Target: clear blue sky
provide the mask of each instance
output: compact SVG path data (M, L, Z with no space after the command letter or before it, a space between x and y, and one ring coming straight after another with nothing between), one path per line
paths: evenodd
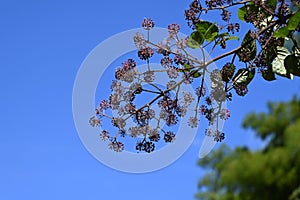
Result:
M197 190L197 182L203 171L196 166L199 147L197 142L177 161L173 165L156 172L138 175L122 173L111 169L103 165L92 157L83 146L77 134L72 117L72 90L76 74L83 60L94 47L102 41L114 34L130 29L139 27L142 19L147 16L153 18L158 26L165 27L170 23L176 22L185 25L183 14L183 9L187 8L187 1L156 0L148 1L129 0L125 1L72 1L66 0L40 1L34 0L22 1L10 0L1 3L0 14L0 59L1 115L0 138L0 199L11 200L23 199L38 200L83 199L87 200L106 199L142 199L146 200L155 199L192 199ZM251 85L249 94L244 98L237 97L229 106L233 117L224 125L227 136L225 142L231 146L247 144L255 148L261 144L256 142L251 132L240 129L241 120L248 111L266 111L266 101L289 100L293 94L300 93L300 78L295 78L292 82L281 78L277 82L268 83L258 77ZM188 33L187 29L183 27L183 33Z

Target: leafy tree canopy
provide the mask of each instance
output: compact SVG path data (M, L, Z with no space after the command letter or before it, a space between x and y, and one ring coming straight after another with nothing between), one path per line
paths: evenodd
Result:
M286 199L293 200L300 200L300 132L300 99L295 97L290 102L284 103L268 103L268 113L252 113L247 115L243 123L243 128L250 128L256 131L256 135L266 142L265 148L257 151L251 151L246 147L239 147L232 150L228 147L223 145L217 150L199 161L199 165L203 168L211 169L212 171L208 173L200 180L198 185L200 190L196 197L199 199L215 200L213 199L224 200L267 200L265 199L280 200Z

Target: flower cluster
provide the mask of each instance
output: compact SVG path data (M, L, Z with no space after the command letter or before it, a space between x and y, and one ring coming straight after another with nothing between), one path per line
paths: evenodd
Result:
M175 134L171 131L167 131L169 132L165 132L164 137L164 141L168 143L172 142L176 139Z
M219 142L223 141L225 138L225 133L223 132L217 131L219 130L214 131L213 129L209 128L210 129L206 129L205 135L211 137L215 138L214 139L214 141Z
M234 90L238 96L245 96L248 92L248 86L258 70L262 76L267 81L275 80L275 74L289 78L293 75L300 76L299 56L300 48L294 36L300 28L297 1L288 2L284 1L244 0L231 1L221 0L205 0L202 7L199 0L192 0L188 8L184 13L185 18L192 32L188 38L179 38L180 25L175 23L168 25L168 36L162 41L156 44L150 41L151 30L155 25L154 21L147 17L141 22L147 36L138 33L133 37L133 41L137 48L136 58L147 63L145 69L138 67L135 59L129 59L123 62L120 67L116 68L111 87L111 93L107 99L100 102L89 122L92 127L106 126L107 118L113 128L117 129L112 137L108 129L102 130L99 136L105 142L109 142L108 147L117 152L125 151L125 144L121 141L127 135L136 139L135 151L149 153L154 152L158 142L162 140L166 143L172 143L176 138L176 134L170 129L176 127L183 117L188 117L188 125L192 128L197 128L201 117L206 119L210 128L206 130L205 135L213 138L217 143L225 140L225 133L218 129L218 124L223 120L227 120L231 115L230 111L224 106L226 100L232 100L233 96L230 90ZM209 60L205 54L204 48L210 48L211 54L216 48L229 49L228 41L240 39L235 35L240 31L240 23L233 21L238 18L243 22L251 24L252 28L247 32L241 42L240 46ZM221 19L220 24L204 20L203 15L213 10L219 11ZM215 62L230 56L230 60L225 61L221 69L211 70L210 65ZM169 79L165 85L156 84L157 73L163 73ZM153 69L150 61L160 56L161 69ZM198 48L202 54L202 58L190 54L187 48ZM184 84L190 85L195 89L191 92L182 91ZM286 37L293 43L290 49L286 49ZM212 85L204 85L204 81L208 76ZM238 7L238 12L233 12L234 7ZM233 13L238 13L238 17L234 17ZM156 104L159 110L153 110ZM192 111L193 115L189 115L188 111ZM151 98L148 101L144 96ZM108 115L113 112L113 116Z
M180 29L178 24L173 23L168 26L169 36L163 42L159 43L154 47L146 40L142 34L138 33L134 36L133 40L138 50L136 55L140 60L149 62L155 53L155 47L157 54L162 55L161 62L162 70L152 70L149 64L147 70L141 71L137 69L135 60L131 58L122 63L121 67L118 67L115 72L115 80L112 81L111 88L112 93L110 94L109 99L100 101L99 105L96 109L95 114L90 120L91 126L105 126L101 122L102 118L109 118L112 126L118 129L113 137L108 130L103 130L100 134L100 138L105 142L109 142L108 147L115 151L120 152L125 149L125 144L119 140L128 135L133 138L137 138L135 150L139 152L143 152L150 153L154 151L157 143L162 139L166 143L171 143L176 139L174 131L164 129L176 125L180 120L180 118L185 116L189 107L196 98L189 92L179 92L180 84L185 83L190 83L193 79L191 72L184 70L186 64L193 66L188 54L186 54L185 48L187 48L188 42L187 38L179 38L177 35ZM164 89L156 86L154 82L157 73L162 72L171 79L166 85ZM140 105L138 96L142 95L148 93L158 95L149 103ZM142 23L143 28L147 30L149 35L155 23L150 19L145 18ZM199 121L198 117L190 117L188 125L194 128L198 126ZM107 110L117 111L113 116L109 116ZM159 110L155 111L152 107L154 104L158 105ZM154 89L145 88L143 84L148 84ZM206 89L202 87L201 95L205 95ZM169 91L176 91L176 96Z
M116 140L112 141L111 141L109 145L109 149L111 149L117 152L122 152L124 149L124 144L122 142L114 141Z
M142 60L147 60L151 57L153 56L154 52L154 51L151 47L147 46L148 47L141 48L138 52L138 57Z
M251 79L250 67L260 66L262 71L267 68L261 63L268 63L267 57L260 54L254 57L251 49L254 45L251 40L257 40L260 45L264 46L263 51L268 53L271 59L277 55L276 46L282 44L280 39L272 38L272 31L266 31L259 35L254 31L250 31L240 48L235 52L231 62L225 62L224 66L220 69L209 70L208 66L211 61L199 60L185 49L191 47L190 38L179 38L180 25L173 23L168 26L168 37L156 44L149 41L151 30L154 26L153 19L145 18L142 23L142 27L146 30L148 36L138 33L132 38L137 48L137 58L141 61L147 61L147 69L137 68L137 61L133 59L126 60L115 70L115 78L112 82L111 87L112 92L107 100L102 100L95 110L95 115L89 119L90 126L104 126L104 118L109 118L112 126L117 130L113 137L106 129L100 133L100 138L108 143L109 148L120 153L125 149L125 144L120 140L127 135L137 140L135 148L137 152L151 153L156 150L156 143L162 140L166 143L172 143L176 138L176 134L170 129L175 127L190 110L195 115L188 115L188 125L192 128L198 128L201 116L207 120L210 127L218 127L220 121L228 119L231 114L229 110L223 107L225 101L232 99L231 89L235 90L237 95L244 96L248 91L248 85ZM203 8L197 0L190 3L190 8L185 11L185 17L191 27L197 31L202 29L198 26L202 23L205 28L203 39L221 46L227 49L226 42L231 39L231 35L240 29L240 24L231 22L231 12L226 10L225 1L215 0L205 1L207 8ZM200 20L200 15L211 9L220 9L222 19L226 22L227 32L221 34L222 27ZM222 131L208 128L205 134L214 138L216 142L224 141L225 135ZM162 87L155 84L157 73L164 73L169 79L166 85ZM149 61L160 55L161 69L153 69ZM246 62L247 68L236 71L235 57L239 57L241 62ZM254 24L254 13L245 8L245 20ZM195 89L191 92L181 90L182 84L192 85ZM204 76L209 76L211 83L210 87L204 86ZM155 97L144 103L143 95L147 93ZM107 109L113 110L114 116L108 116ZM265 17L256 15L256 22ZM262 27L261 23L255 25L258 29ZM157 104L158 110L152 108Z
M153 28L154 26L154 21L152 19L148 18L144 18L144 20L142 22L142 27L147 30L149 30Z
M248 89L247 84L243 83L238 83L240 84L234 84L234 86L233 86L236 92L239 96L244 96L248 93Z
M160 116L166 123L169 126L177 124L178 120L178 107L180 106L177 99L173 99L168 95L170 94L165 94L162 99L158 101L158 105L161 109Z
M155 147L155 145L153 142L149 141L146 141L144 138L144 140L137 142L136 146L136 150L139 151L144 151L148 153L152 153L150 152L154 151Z
M223 81L227 83L231 80L234 74L235 70L235 68L236 68L234 64L230 63L226 63L223 67L221 71L220 71L222 78Z
M205 2L207 6L207 7L212 8L214 8L218 6L222 6L225 2L226 4L226 0L205 0Z
M129 82L129 83L133 81L135 76L137 73L136 68L135 70L136 64L136 63L133 59L129 59L123 63L122 67L117 68L115 72L115 77L117 80L121 80L124 81Z
M185 10L184 16L185 14L185 18L188 22L188 25L193 28L195 28L194 25L198 22L200 21L199 16L200 12L201 14L202 7L199 3L199 1L197 0L195 0L190 4L189 9Z

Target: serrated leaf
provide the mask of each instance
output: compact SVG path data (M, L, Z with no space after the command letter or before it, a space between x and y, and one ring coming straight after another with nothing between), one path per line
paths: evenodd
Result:
M285 47L277 47L277 55L275 59L273 60L272 65L272 71L281 76L288 77L286 78L292 79L292 75L288 72L287 71L284 64L284 61L287 56L291 54L290 53Z
M241 68L243 69L239 69L235 75L233 79L233 80L236 84L245 83L247 85L253 80L255 73L255 69L250 70L246 68Z

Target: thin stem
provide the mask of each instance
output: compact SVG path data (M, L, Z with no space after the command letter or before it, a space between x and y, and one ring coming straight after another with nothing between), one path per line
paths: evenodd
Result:
M236 52L233 56L232 61L231 59L231 64L233 64L237 54Z
M195 117L197 116L198 111L197 107L198 108L199 103L202 96L202 91L204 87L204 83L205 73L206 72L204 68L203 71L201 82L200 91L200 95L198 97L196 106L196 110Z
M180 91L180 84L177 88L176 95L176 99L178 99L179 89Z
M251 2L251 0L245 0L243 1L237 2L233 2L227 5L223 6L216 7L202 8L201 11L217 10L222 10L236 5L245 4L249 2Z
M149 93L162 94L160 92L152 91L153 90L142 89L142 91L149 92Z
M159 91L160 91L161 94L163 92L159 87L154 84L150 82L146 82L148 84L154 87ZM144 82L145 82L145 81L140 78L138 78L139 81Z

